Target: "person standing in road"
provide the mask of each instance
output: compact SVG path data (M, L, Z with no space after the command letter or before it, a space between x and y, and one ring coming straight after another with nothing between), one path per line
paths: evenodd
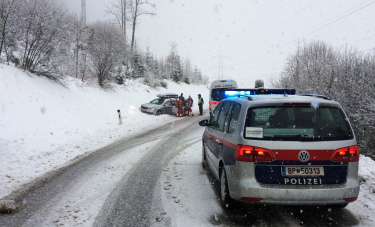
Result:
M188 115L191 114L189 115L194 116L192 109L193 104L193 100L189 94L188 100L187 98L186 104L188 108L187 107L188 113Z
M183 106L184 102L183 97L180 97L178 103L178 110L176 116L177 117L182 117L183 115Z
M198 101L199 111L199 115L203 115L203 107L204 101L202 97L201 98L201 94L198 94Z

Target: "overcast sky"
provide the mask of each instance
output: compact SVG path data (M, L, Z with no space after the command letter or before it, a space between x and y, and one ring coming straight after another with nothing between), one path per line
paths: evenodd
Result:
M189 58L192 64L200 69L210 80L226 78L236 79L241 87L253 87L255 79L264 79L267 87L268 79L280 74L289 56L295 53L297 46L316 40L323 41L336 48L343 48L347 45L365 53L370 53L375 46L375 0L245 0L149 0L156 4L157 15L152 17L145 15L140 17L136 37L139 46L144 52L147 48L158 58L167 56L173 42L177 44L177 49L182 59ZM110 0L86 0L86 7L87 21L92 22L99 20L110 20L110 16L105 16L105 5L109 5ZM62 0L67 3L68 7L76 12L80 13L81 0Z

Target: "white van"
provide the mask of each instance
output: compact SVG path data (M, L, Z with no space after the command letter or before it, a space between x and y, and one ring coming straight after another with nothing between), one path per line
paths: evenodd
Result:
M236 81L228 79L229 80L216 80L211 83L209 98L209 108L210 114L220 102L222 99L226 98L224 95L223 91L237 88L237 84Z

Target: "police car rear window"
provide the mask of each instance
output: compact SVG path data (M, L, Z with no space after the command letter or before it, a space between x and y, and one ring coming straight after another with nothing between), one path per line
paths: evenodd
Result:
M306 141L323 140L327 141L334 140L348 140L354 138L353 133L347 120L344 114L340 108L327 106L323 107L301 106L273 106L269 107L249 108L247 114L244 132L244 138L252 139L275 140L300 141Z

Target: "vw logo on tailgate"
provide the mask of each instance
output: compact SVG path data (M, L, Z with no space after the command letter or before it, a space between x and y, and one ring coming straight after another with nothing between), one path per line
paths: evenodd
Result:
M311 155L307 152L309 151L303 150L299 152L298 155L298 159L302 162L307 162L309 160L310 156Z

